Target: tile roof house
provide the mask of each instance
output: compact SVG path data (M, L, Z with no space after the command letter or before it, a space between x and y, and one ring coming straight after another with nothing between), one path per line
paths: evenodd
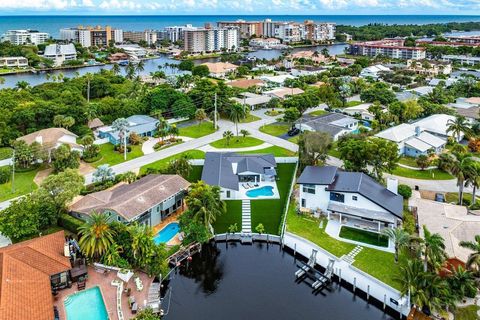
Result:
M89 194L83 197L71 205L69 209L72 215L84 220L92 213L102 213L110 215L112 219L125 223L130 223L135 221L139 223L145 223L150 226L155 226L168 216L177 210L183 207L183 199L190 183L178 175L170 175L150 174L130 184L123 184L113 188Z
M331 135L333 140L336 141L341 136L352 132L358 129L359 120L349 116L338 113L331 113L314 117L307 115L304 116L294 125L303 132L304 131L310 131L325 132Z
M239 79L241 80L237 80L226 83L228 85L232 87L243 89L247 89L251 87L261 87L265 85L265 82L260 79Z
M70 146L72 150L75 150L79 152L83 152L83 146L77 144L76 140L78 137L77 135L63 128L47 128L26 135L21 137L17 138L17 140L23 140L29 145L35 142L37 142L44 148L49 152L54 149L58 148L61 144L66 144Z
M69 270L72 268L69 257L64 255L65 236L63 230L59 232L18 243L0 249L0 319L17 320L31 319L40 320L50 320L54 318L52 290L58 285L60 281L69 279Z
M226 62L207 62L202 64L203 65L207 66L209 70L210 76L218 78L224 78L230 74L230 73L234 73L238 67L237 65Z
M289 96L292 96L304 93L303 89L297 88L290 88L280 87L282 88L277 88L269 91L265 91L263 94L268 96L272 98L277 98L282 100Z
M325 166L321 167L307 166L300 176L297 182L300 186L300 208L317 212L321 211L331 219L338 214L340 223L344 224L349 221L354 224L369 225L373 231L379 231L384 227L395 227L399 225L403 216L403 197L397 194L398 180L390 179L386 188L364 173L356 172L346 172L334 166Z
M133 132L143 137L149 137L154 135L157 129L156 127L158 122L158 120L152 117L145 115L134 115L127 118L126 119L129 125L127 129L129 134ZM98 129L100 139L108 138L109 142L116 145L121 143L119 133L120 132L115 130L110 126L105 126Z

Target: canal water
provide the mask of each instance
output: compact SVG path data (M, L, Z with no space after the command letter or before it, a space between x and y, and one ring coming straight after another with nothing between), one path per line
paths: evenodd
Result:
M315 295L310 286L304 282L296 283L294 274L298 269L295 258L286 251L282 251L278 245L267 245L263 243L255 243L250 246L232 243L212 243L205 246L201 253L196 254L191 261L180 267L169 281L162 308L168 313L163 319L172 320L206 319L213 320L243 320L247 319L278 320L306 320L311 319L334 320L363 320L398 319L398 313L386 313L377 305L367 303L364 296L354 295L351 291L335 282Z
M0 76L5 79L4 84L0 84L0 88L13 88L20 81L26 81L32 86L38 85L52 80L47 80L47 72L40 72L38 73L25 73ZM164 67L166 63L169 64L178 64L180 61L169 58L167 55L162 55L155 59L151 59L145 60L144 70L139 74L146 75L159 70L159 66L168 76L183 73L176 68ZM98 72L102 69L110 69L113 65L105 65L101 66L94 66L71 69L58 70L49 72L52 75L62 73L66 77L70 78L74 77L78 74L83 75L86 73L94 73ZM247 56L251 57L255 56L259 59L265 59L269 60L278 58L282 54L282 50L259 50L257 51L248 53ZM343 44L337 44L329 46L321 46L301 48L296 48L291 51L295 52L303 50L316 50L320 52L322 49L326 47L332 55L343 53L344 49L347 46ZM220 58L211 58L213 59L196 60L196 63L211 62L218 61ZM121 67L123 74L125 74L125 68Z

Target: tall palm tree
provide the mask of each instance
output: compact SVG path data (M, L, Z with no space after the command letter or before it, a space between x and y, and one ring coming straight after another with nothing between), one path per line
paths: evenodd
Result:
M118 63L114 63L111 70L114 75L116 75L120 74L121 70L121 69Z
M132 80L134 79L136 70L135 66L131 63L129 63L126 68L126 78L130 80Z
M424 234L423 248L424 262L424 271L427 272L429 265L435 270L442 264L447 257L445 251L445 247L444 240L440 234L436 233L431 233L424 224L423 228Z
M162 117L160 117L158 123L157 121L156 128L158 133L161 138L162 144L164 140L164 139L168 134L169 125L167 121Z
M475 166L470 154L464 153L453 153L454 157L452 157L452 161L448 165L450 173L457 178L457 185L459 188L459 204L463 206L463 195L465 183L468 179L474 175Z
M476 235L474 239L476 240L472 241L462 241L458 244L464 248L465 248L469 249L473 251L469 256L466 262L466 267L470 270L474 269L478 272L480 272L480 235Z
M229 112L229 116L230 120L234 122L236 127L236 134L237 138L239 134L238 128L238 124L241 120L245 118L246 114L246 112L243 106L239 104L233 104L230 109Z
M79 241L80 248L85 255L89 257L98 257L105 253L114 242L114 238L115 232L111 228L109 222L109 218L107 215L96 213L92 213L88 221L79 227L79 234L81 237Z
M126 160L127 144L128 128L129 124L127 120L124 118L119 118L114 121L111 126L114 130L119 132L119 137L122 141L123 139L124 149L124 160Z
M144 61L142 60L140 60L135 66L135 71L137 74L138 76L143 70L144 72L145 66Z
M93 79L93 74L91 73L87 73L86 72L85 77L87 88L86 90L87 94L87 103L90 103L91 86L91 82Z
M468 122L464 116L459 116L454 119L456 120L448 120L447 123L448 127L447 128L447 133L451 133L455 136L456 136L457 141L460 141L461 135L462 133L467 134L470 132L470 126Z
M477 190L480 186L480 163L476 162L477 161L472 161L470 171L469 169L467 178L466 182L466 186L472 186L472 204L476 204L476 192Z
M407 246L410 240L410 235L404 230L400 228L388 228L383 230L383 234L387 236L394 242L395 250L395 263L398 263L398 258L399 252L403 247Z

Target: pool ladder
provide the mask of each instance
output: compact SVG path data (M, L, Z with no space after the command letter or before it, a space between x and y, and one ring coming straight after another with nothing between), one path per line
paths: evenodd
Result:
M67 306L72 303L72 299L69 297L71 296L67 296L64 300L64 305Z

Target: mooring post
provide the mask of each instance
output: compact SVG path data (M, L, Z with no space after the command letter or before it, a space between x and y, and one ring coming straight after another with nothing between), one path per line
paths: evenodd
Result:
M341 271L342 271L340 267L339 270L339 279L340 285L342 280L341 275Z
M384 311L386 307L386 294L384 294L383 309Z
M353 286L353 293L355 293L356 287L356 277L354 277Z
M370 289L370 285L368 285L367 288L367 302L369 300L370 292L369 293Z
M296 242L294 245L294 258L296 255Z

